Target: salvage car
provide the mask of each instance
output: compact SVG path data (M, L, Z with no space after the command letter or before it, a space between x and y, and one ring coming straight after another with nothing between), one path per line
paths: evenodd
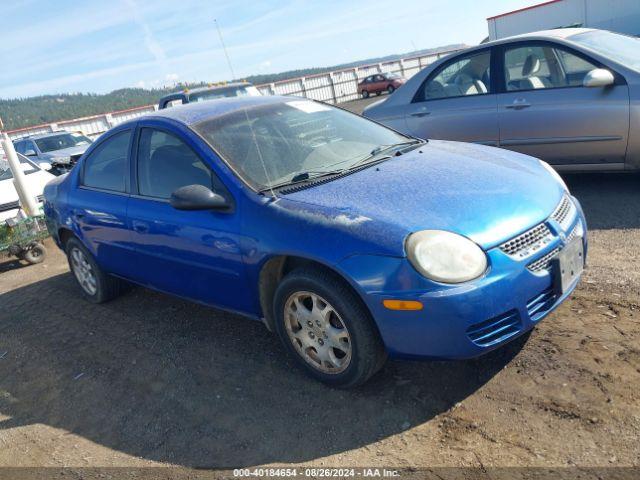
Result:
M88 137L78 132L71 132L62 131L42 134L28 136L13 141L16 152L25 155L35 162L50 165L50 173L57 175L65 173L73 167L92 142Z
M17 216L20 208L19 196L15 188L13 181L13 174L5 157L1 155L0 160L0 223ZM42 205L44 185L55 177L47 171L50 166L44 163L39 165L22 155L17 154L22 169L25 174L26 183L31 193L37 196L37 200L40 208Z
M360 94L363 98L367 98L372 94L378 95L384 92L391 94L405 83L405 79L396 73L381 73L368 76L359 82L357 88L359 96Z
M501 147L537 157L562 170L636 170L640 168L640 137L632 133L640 131L637 101L640 95L640 39L602 30L568 28L520 35L483 44L446 57L434 63L411 78L401 90L392 96L365 109L364 115L400 131L419 137L466 141Z
M345 387L363 383L380 368L389 354L394 357L463 359L486 353L527 332L568 297L580 279L587 247L585 220L579 204L551 166L531 157L486 146L411 138L331 105L292 97L268 96L225 99L164 110L122 124L102 135L70 173L49 183L45 189L45 211L49 229L58 246L65 251L82 294L91 302L104 302L119 294L124 280L264 321L303 368L320 381Z
M248 96L261 96L259 90L249 82L233 82L231 83L217 84L191 89L187 89L169 94L161 98L159 102L158 108L163 109L175 106L189 103L213 100L221 98Z

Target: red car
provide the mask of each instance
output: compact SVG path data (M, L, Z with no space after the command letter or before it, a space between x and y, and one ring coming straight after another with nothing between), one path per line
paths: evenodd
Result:
M397 74L393 73L382 73L368 76L358 83L358 94L362 95L363 98L368 98L370 94L379 94L385 91L390 94L405 83L405 79Z

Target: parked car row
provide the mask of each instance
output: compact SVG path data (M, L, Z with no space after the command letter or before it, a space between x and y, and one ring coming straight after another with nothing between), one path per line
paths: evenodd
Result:
M365 109L365 118L319 102L292 97L236 95L205 102L180 99L188 105L162 110L114 127L91 145L70 174L58 177L45 187L45 210L49 231L68 257L71 270L88 301L103 302L117 296L126 281L239 313L266 323L301 366L314 377L330 385L353 386L368 380L388 358L469 358L488 352L526 333L564 301L579 283L587 252L586 222L581 208L553 167L580 170L628 170L640 168L640 145L634 134L640 122L636 104L640 58L637 39L599 30L562 29L499 40L444 58L410 78L394 95ZM358 86L363 96L384 91L373 74Z

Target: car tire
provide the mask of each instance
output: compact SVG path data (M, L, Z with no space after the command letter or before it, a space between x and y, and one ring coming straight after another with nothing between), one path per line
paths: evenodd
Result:
M276 332L287 350L302 368L315 379L334 387L348 388L363 384L385 364L387 354L377 329L365 305L345 281L333 273L318 269L303 268L292 272L285 276L276 289L274 301L274 313ZM323 317L327 323L319 323ZM292 308L300 308L299 313Z
M92 303L102 303L110 300L118 296L122 291L123 285L122 281L106 273L100 268L91 254L77 238L71 238L66 242L65 249L70 269L76 281L80 287L81 293L86 300Z
M24 260L30 264L38 264L43 262L46 256L47 251L45 247L41 243L37 242L32 244L28 249L21 253L20 258Z
M395 87L393 85L389 85L387 88L387 90L388 94L392 94L395 90Z
M361 94L364 99L368 98L369 96L369 92L367 90L363 90Z

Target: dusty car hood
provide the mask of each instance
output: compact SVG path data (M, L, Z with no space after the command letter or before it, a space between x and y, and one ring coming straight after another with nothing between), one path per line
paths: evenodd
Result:
M327 211L353 218L366 219L367 229L406 234L423 229L440 229L454 232L469 237L484 248L490 248L525 230L548 217L562 198L563 188L534 158L500 149L470 144L432 140L421 148L350 175L285 195L287 200L320 206ZM396 250L404 244L404 238L390 239Z

